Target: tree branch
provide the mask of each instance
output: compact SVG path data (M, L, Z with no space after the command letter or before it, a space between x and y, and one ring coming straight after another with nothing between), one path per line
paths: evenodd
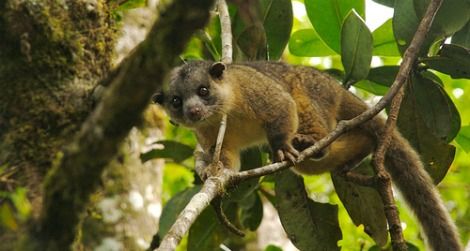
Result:
M425 37L430 28L434 16L442 0L433 0L421 22L415 35L408 48L404 53L403 60L398 73L394 82L387 93L380 99L378 103L364 112L360 115L350 120L340 121L335 129L326 136L302 152L298 159L298 163L318 153L330 144L345 132L350 130L371 119L386 107L397 94L405 83L416 59L419 49L422 45ZM176 221L162 243L162 246L157 250L173 250L199 214L210 204L207 200L211 200L222 193L226 187L235 185L245 180L271 174L290 167L290 162L284 161L250 170L234 173L224 167L222 174L216 177L212 177L205 182L200 193L193 197ZM196 162L196 169L202 170L205 167L198 167Z
M373 157L373 162L374 170L378 178L377 189L381 197L384 204L385 214L388 222L393 250L399 250L397 251L407 250L407 246L403 236L398 212L394 201L392 189L391 178L384 166L385 154L390 143L393 132L396 126L396 122L399 112L401 103L404 96L404 87L401 87L395 97L393 98L382 138L379 140L378 145ZM401 85L406 85L406 82L409 77L413 64L415 63L420 49L425 39L426 35L429 31L433 20L443 0L432 0L429 5L408 48L405 52L402 65L408 66L402 71L402 66L396 78L400 77Z
M142 112L148 104L152 94L163 81L164 77L174 65L178 56L183 50L191 35L198 29L203 28L209 17L209 11L213 1L209 0L198 1L184 0L176 0L167 6L155 23L147 37L122 65L112 81L102 100L83 125L81 130L74 141L59 155L58 164L52 168L45 183L44 202L37 228L32 230L24 244L35 250L69 250L78 228L80 220L90 196L99 186L101 175L105 167L115 155L120 145L130 130L140 119Z
M233 60L232 56L233 52L232 45L232 39L231 22L228 10L228 7L225 0L217 0L217 7L219 15L221 26L222 53L222 57L221 61L226 64L230 64ZM213 164L217 163L220 158L220 154L223 142L223 140L227 124L227 116L225 113L222 118L219 130L215 148L213 159Z

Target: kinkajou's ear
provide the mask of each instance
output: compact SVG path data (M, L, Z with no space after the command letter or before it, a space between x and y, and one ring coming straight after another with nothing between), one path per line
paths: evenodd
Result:
M224 71L225 71L226 67L227 66L223 63L221 62L217 62L212 65L211 66L209 70L210 75L215 79L221 79Z
M164 101L164 94L161 92L157 92L159 93L155 93L152 97L152 99L151 97L153 103L162 105Z

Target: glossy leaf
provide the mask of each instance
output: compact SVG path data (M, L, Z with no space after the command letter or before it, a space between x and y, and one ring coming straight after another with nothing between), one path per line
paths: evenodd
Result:
M364 17L365 4L363 0L309 0L305 2L307 14L315 30L324 42L332 49L338 53L341 53L341 27L344 19L351 10L355 9L358 14L362 17Z
M268 54L270 60L278 60L281 56L289 40L293 23L293 17L292 4L290 0L261 0L262 12L263 12L264 20L263 21L266 34L266 38L268 47Z
M451 39L452 44L460 45L461 46L465 48L470 49L470 20L462 29L458 31L452 36L452 41Z
M163 208L159 223L159 227L158 234L161 238L166 235L169 230L175 221L176 221L177 217L187 204L190 200L201 188L200 186L196 186L185 190L177 194L170 199Z
M431 176L436 184L442 180L447 172L455 156L455 147L448 144L445 140L434 135L437 131L442 132L442 129L436 128L431 129L426 125L434 122L428 119L434 117L439 124L444 123L445 118L450 123L449 115L443 114L428 114L424 115L424 113L434 112L443 109L449 109L446 105L446 98L440 97L440 86L433 82L429 84L430 79L423 81L419 81L416 88L415 84L411 85L407 85L406 93L401 106L397 124L404 137L408 139L415 150L419 153L427 171ZM427 99L426 107L422 107L427 95L431 95L438 98L434 99ZM420 93L415 90L421 90L424 88L433 89L433 90ZM446 128L450 129L452 133L452 126L447 125ZM428 120L427 124L424 119Z
M402 55L406 49L411 41L414 35L420 21L417 16L413 5L413 1L409 0L395 0L394 11L392 22L393 32L399 49ZM430 44L426 44L422 47L428 47Z
M386 218L384 212L384 207L380 196L377 191L373 188L358 185L352 182L347 181L342 177L332 174L332 178L335 189L346 210L356 226L364 225L364 231L373 238L378 245L383 246L386 244L388 239L387 224ZM355 172L367 175L373 175L372 169L369 163L363 162L360 166L354 169Z
M151 159L160 158L170 159L178 163L183 161L193 155L194 149L189 146L175 141L167 140L163 140L155 143L162 145L164 149L154 149L140 155L140 157L143 162L147 161Z
M439 84L432 80L418 75L414 75L412 88L416 103L416 107L426 125L435 136L447 142L449 142L453 140L457 134L460 128L460 116L454 104L443 88Z
M428 39L432 40L433 42L444 37L451 35L465 26L465 24L469 21L470 17L470 1L466 0L445 0L441 5L433 21ZM413 0L414 8L419 19L424 15L426 9L430 2L430 0Z
M368 74L372 57L372 35L364 22L356 12L352 10L345 19L342 27L341 36L341 60L346 74L344 82L354 81L358 81L366 78Z
M462 148L466 153L470 153L470 125L466 126L464 126L460 129L459 133L456 138L456 141Z
M275 187L277 204L276 205L283 227L289 238L298 249L303 250L340 250L336 243L342 238L341 230L338 223L337 214L338 207L334 205L318 203L308 198L304 185L303 178L288 170L276 174L276 182Z
M295 32L292 35L289 42L289 50L292 54L296 56L307 57L320 57L334 55L337 53L331 49L327 46L324 43L319 37L315 30L311 29L303 29Z
M393 32L392 19L390 19L385 22L382 25L372 32L373 40L373 55L382 56L394 56L399 57L400 55L395 38Z
M367 79L376 83L378 83L384 86L390 87L393 83L399 70L399 66L387 65L389 66L383 66L372 68L369 72Z
M431 68L441 72L449 75L453 78L470 78L470 50L457 45L451 44L447 44L442 47L439 53L439 55L427 58L422 59L422 62Z
M468 21L470 17L470 3L466 0L451 0L447 1L444 1L435 17L431 30L428 34L424 43L421 48L420 55L424 55L427 54L428 50L434 42L441 40L462 28ZM428 5L429 0L416 0L412 1L398 0L395 3L395 9L393 19L393 26L395 37L399 46L400 51L403 53L408 46Z

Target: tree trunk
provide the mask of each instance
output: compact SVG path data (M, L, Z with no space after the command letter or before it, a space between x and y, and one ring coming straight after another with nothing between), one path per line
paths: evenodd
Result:
M139 153L121 145L131 129L141 121L142 113L148 105L152 92L158 88L195 30L203 28L208 19L213 0L196 1L176 0L167 5L145 40L120 67L108 75L114 43L115 29L110 5L118 1L92 0L39 1L25 0L7 0L0 3L0 91L0 189L0 224L6 215L13 221L21 221L21 215L11 212L20 209L13 198L17 188L26 187L29 193L28 197L32 202L33 214L28 223L19 230L9 221L11 231L0 236L0 250L13 250L20 233L24 233L19 250L70 250L91 197L103 184L101 179L103 172L113 177L113 168L105 172L105 166L121 151L134 154L134 160ZM100 79L110 86L94 110L95 87ZM120 161L118 155L116 169L119 175L119 167L128 163Z
M7 0L0 3L0 96L0 166L4 166L3 173L9 173L8 180L0 180L0 189L8 193L13 191L18 187L26 187L33 207L32 216L37 218L41 204L41 185L44 177L54 160L60 158L61 148L72 139L93 107L92 91L98 80L107 74L110 68L115 36L114 22L107 4L104 0L90 1L33 1ZM12 246L15 242L13 234L1 234L0 239L0 250L12 250Z

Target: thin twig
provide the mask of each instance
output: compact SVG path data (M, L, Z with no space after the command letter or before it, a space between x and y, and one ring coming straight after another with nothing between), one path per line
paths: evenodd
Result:
M218 133L215 147L214 152L212 163L215 164L219 162L220 160L220 156L226 129L227 123L227 114L224 114L221 120L219 129Z
M225 0L217 0L217 6L221 27L222 51L222 62L226 64L232 63L233 59L232 38L231 23L230 16L228 11L228 7ZM230 221L223 211L221 195L215 198L211 203L221 224L223 225L232 232L237 235L243 237L244 235L243 231L239 229L232 223ZM215 148L213 157L212 166L218 166L225 133L227 125L227 114L224 114L221 120ZM221 167L224 168L233 168L231 167Z
M227 5L225 0L217 0L217 6L218 12L221 25L222 53L222 59L221 59L223 63L228 64L232 63L232 56L233 52L232 45L232 39L231 22L229 14ZM220 125L213 157L213 164L216 164L220 159L220 154L227 124L227 116L228 115L224 114L221 121Z

